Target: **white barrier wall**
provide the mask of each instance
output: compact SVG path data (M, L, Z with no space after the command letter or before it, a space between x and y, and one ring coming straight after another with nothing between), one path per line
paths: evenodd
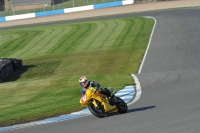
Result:
M134 0L124 0L126 1L122 1L123 5L133 4L134 2Z
M81 11L92 10L104 8L120 6L131 4L135 3L134 2L134 0L125 0L123 1L110 2L104 3L91 5L78 7L62 9L49 11L39 12L26 14L10 16L0 17L0 22L10 21L14 20L25 19L37 17L49 16L52 15L68 13Z
M35 13L31 13L29 14L23 14L19 15L9 16L6 17L6 21L18 20L21 19L34 18L35 17Z
M94 9L93 5L91 5L87 6L77 7L72 8L64 9L64 13L67 13L80 11L93 10Z

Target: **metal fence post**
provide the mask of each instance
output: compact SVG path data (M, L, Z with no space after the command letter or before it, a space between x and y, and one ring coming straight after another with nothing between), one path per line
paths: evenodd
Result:
M12 6L13 14L14 16L15 14L15 6Z
M14 11L14 1L12 6L13 16L15 14Z
M53 11L54 9L54 0L53 1Z
M33 0L33 5L34 7L33 8L35 13L35 7L36 9L34 2L34 0Z

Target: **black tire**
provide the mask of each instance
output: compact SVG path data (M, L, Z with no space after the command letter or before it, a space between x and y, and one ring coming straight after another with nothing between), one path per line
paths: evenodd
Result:
M105 112L103 108L101 106L95 107L92 102L90 103L89 103L88 107L91 113L97 117L100 118L105 117Z
M119 97L115 97L117 102L116 105L118 109L118 112L122 114L122 113L126 113L128 111L128 107L126 103L125 104L124 100Z

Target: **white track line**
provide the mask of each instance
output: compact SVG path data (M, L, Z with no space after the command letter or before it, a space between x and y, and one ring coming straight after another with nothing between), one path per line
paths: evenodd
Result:
M136 75L132 74L131 75L133 78L136 84L136 91L135 89L136 93L134 100L127 104L130 105L138 101L141 96L142 92L141 87L139 80ZM149 16L145 16L143 17L150 18L154 19L154 24L151 34L148 44L147 48L144 55L142 62L139 69L138 74L140 74L145 60L150 46L153 34L154 33L155 27L157 23L156 19L153 17Z
M152 38L156 24L157 22L155 18L150 16L145 16L143 17L150 18L154 19L154 23L155 21L152 32L151 33L150 39L149 40L148 45L146 50L141 64L139 69L138 74L140 74L145 60L147 55L148 49L149 49Z

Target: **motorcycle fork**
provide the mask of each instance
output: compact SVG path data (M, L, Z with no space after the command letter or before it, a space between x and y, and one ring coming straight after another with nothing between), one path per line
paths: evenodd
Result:
M110 105L108 99L106 98L105 102L103 104L106 112L109 113L113 113L118 111L116 106L115 105L113 106Z
M94 99L93 100L92 102L93 104L96 108L100 108L104 109L104 108L100 103L98 100Z
M94 98L92 102L95 107L98 107L98 105L95 99Z

